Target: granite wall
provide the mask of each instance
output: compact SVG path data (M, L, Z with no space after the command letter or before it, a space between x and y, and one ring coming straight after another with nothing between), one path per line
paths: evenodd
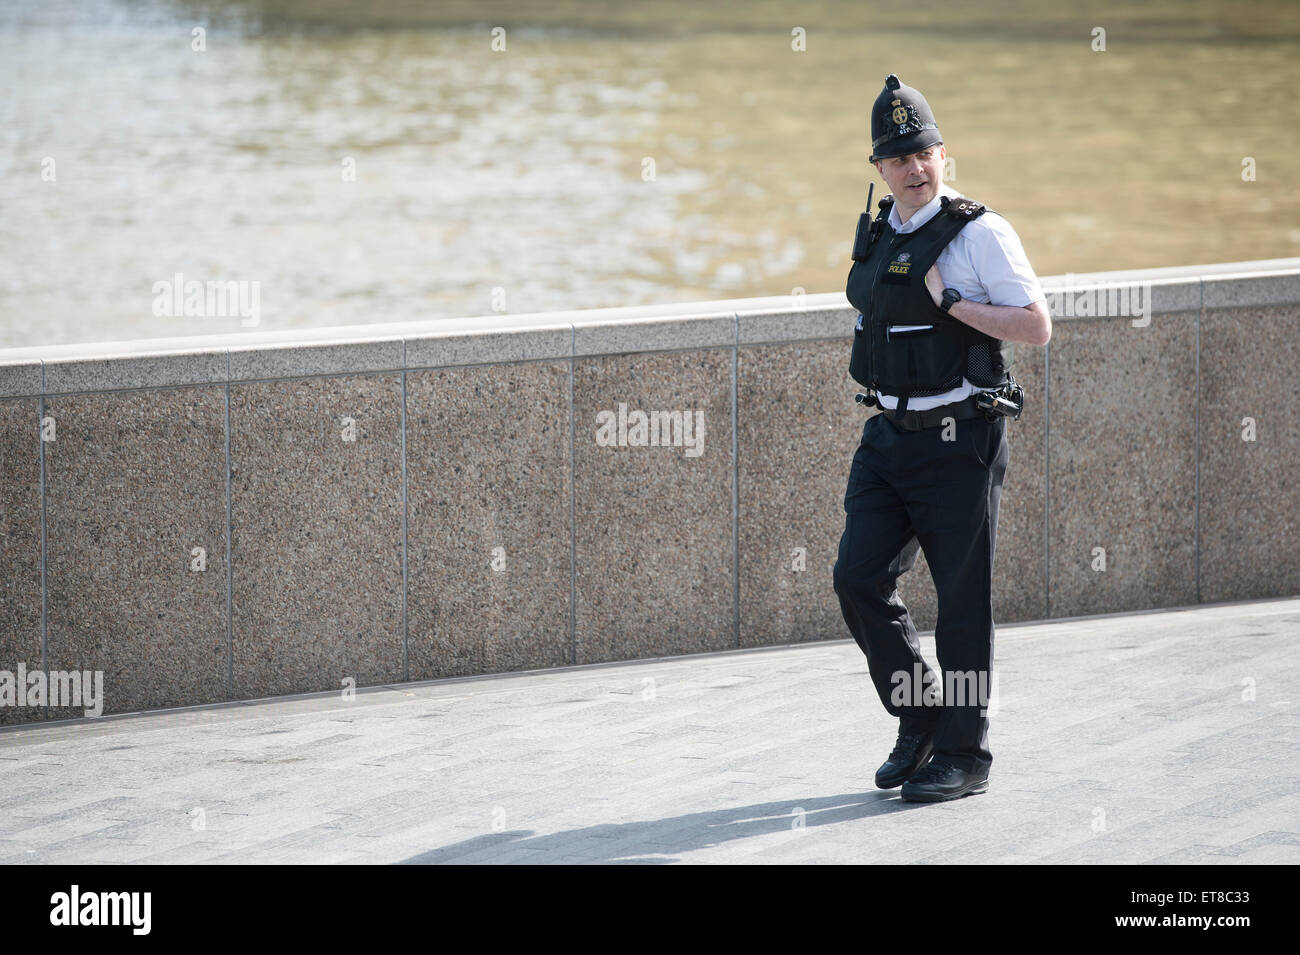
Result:
M436 678L848 637L832 587L847 472L865 420L846 366L855 314L839 294L310 331L0 351L0 724L198 704ZM1300 388L1300 259L1046 280L1055 332L1048 348L1016 345L1012 369L1027 391L1026 413L1012 425L995 569L995 617L1005 622L1300 594ZM933 628L936 600L923 557L899 587L919 626ZM73 672L88 677L81 697L69 700Z

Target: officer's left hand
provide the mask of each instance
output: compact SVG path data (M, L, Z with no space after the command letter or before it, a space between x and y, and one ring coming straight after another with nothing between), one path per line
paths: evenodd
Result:
M936 306L940 306L942 302L942 295L945 285L936 263L927 273L925 277L925 283L933 301Z

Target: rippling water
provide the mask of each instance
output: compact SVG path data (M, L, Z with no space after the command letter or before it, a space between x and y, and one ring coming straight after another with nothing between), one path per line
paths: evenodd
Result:
M173 278L260 283L261 329L344 324L809 292L843 291L854 224L871 178L867 110L890 70L927 93L955 162L954 187L986 202L1013 220L1040 275L1300 255L1300 130L1294 98L1300 79L1300 3L927 4L893 20L886 5L859 2L441 3L280 0L199 3L27 0L0 7L0 346L241 331L239 317L155 317L153 284ZM505 28L506 50L492 51L492 28ZM1093 28L1106 29L1106 51L1093 51ZM806 32L806 52L791 50L794 29ZM1245 159L1254 160L1255 181L1242 181ZM207 49L191 49L199 27Z

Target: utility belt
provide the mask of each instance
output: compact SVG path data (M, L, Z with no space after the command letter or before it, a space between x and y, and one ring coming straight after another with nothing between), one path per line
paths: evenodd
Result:
M943 426L947 420L962 420L983 415L988 421L995 421L1001 417L1019 418L1023 409L1023 388L1008 374L1007 381L996 389L982 390L960 401L921 411L909 410L900 415L896 409L888 409L881 406L875 392L859 393L854 397L862 405L880 407L881 413L906 430L916 431Z

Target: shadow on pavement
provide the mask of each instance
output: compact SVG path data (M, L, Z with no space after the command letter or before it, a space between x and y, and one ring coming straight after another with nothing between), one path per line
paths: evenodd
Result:
M398 864L541 863L557 862L662 864L677 861L672 855L713 847L726 842L785 832L791 840L803 836L802 830L888 813L926 808L926 803L902 803L897 789L800 800L788 800L675 816L657 820L595 825L536 837L530 829L486 834L412 856Z

